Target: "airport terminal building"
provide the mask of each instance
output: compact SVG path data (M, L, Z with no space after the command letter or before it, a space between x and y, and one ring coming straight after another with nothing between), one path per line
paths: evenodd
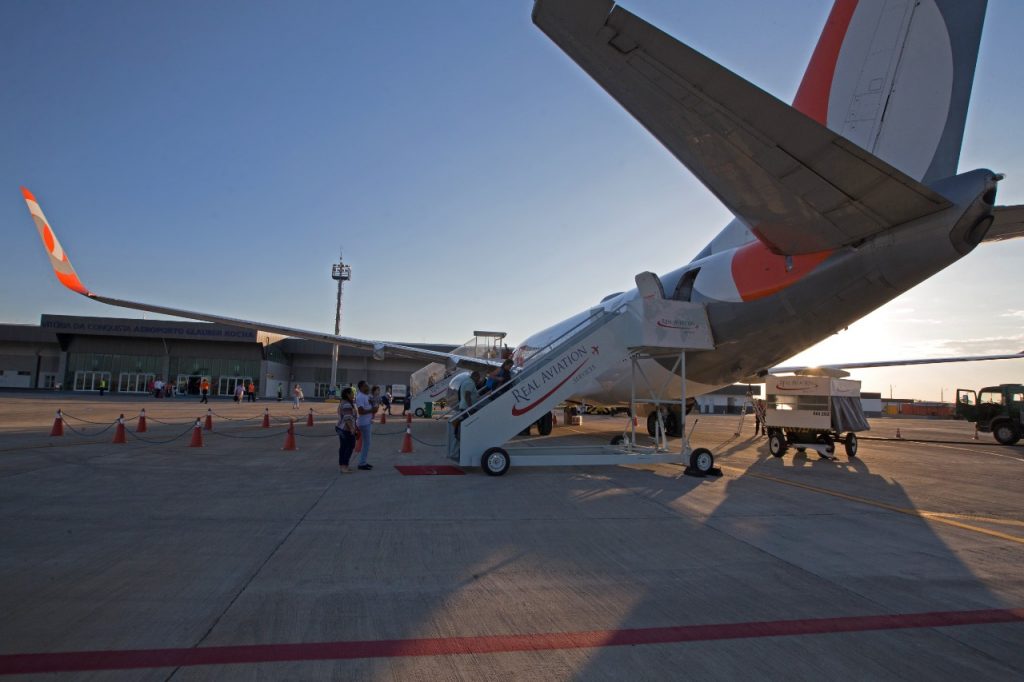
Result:
M259 396L276 397L279 388L287 399L294 385L299 384L307 397L324 396L329 388L331 368L331 344L212 323L54 315L43 314L39 325L0 324L0 388L32 388L85 392L98 391L103 380L113 393L142 394L155 379L171 382L178 394L198 394L202 378L209 379L213 396L231 396L238 382L255 382ZM338 382L343 386L365 378L371 385L409 384L410 373L420 369L424 362L392 357L374 361L371 352L342 347L338 360ZM405 344L449 352L455 345Z

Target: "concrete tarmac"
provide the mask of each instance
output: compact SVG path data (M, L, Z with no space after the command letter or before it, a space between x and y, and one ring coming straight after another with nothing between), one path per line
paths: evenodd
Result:
M749 416L737 437L738 416L700 416L689 420L693 445L710 447L723 471L722 477L689 478L678 465L518 468L499 478L471 469L464 475L402 476L393 465L445 465L442 422L414 419L415 453L399 454L405 422L397 417L374 427L370 471L339 475L331 405L313 402L317 425L304 426L310 404L212 402L214 429L204 434L204 448L188 448L191 422L207 413L197 401L0 393L0 673L32 679L173 680L330 679L494 680L529 679L1022 679L1024 668L1024 446L1005 447L955 421L876 419L862 436L858 458L819 459L814 452L772 457ZM584 425L555 427L560 444L603 444L624 427L622 418L584 417ZM150 430L112 445L114 417L134 418L145 407ZM287 418L296 416L298 451L281 451ZM48 437L57 407L67 414L65 437ZM274 418L272 429L258 427L265 407ZM553 440L533 436L521 444L543 446Z

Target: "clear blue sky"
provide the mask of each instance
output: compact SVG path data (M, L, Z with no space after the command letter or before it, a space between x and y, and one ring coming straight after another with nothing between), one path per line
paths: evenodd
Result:
M322 330L332 329L334 292L328 271L341 246L355 274L346 292L343 334L404 341L462 342L477 328L507 330L513 342L590 305L608 293L631 287L636 271L666 272L688 261L727 222L728 214L698 182L531 23L529 0L426 2L148 2L5 0L0 9L0 218L4 247L0 252L0 321L37 324L41 313L132 316L132 311L97 305L62 289L53 278L17 188L24 183L36 194L87 286L108 295ZM1024 349L1024 301L1019 300L1024 242L987 247L797 360L841 361ZM634 0L623 5L786 101L790 101L832 3L828 0L722 1ZM1024 2L991 0L961 164L1006 172L1000 203L1024 203L1024 89L1021 78ZM865 389L936 399L955 385L1024 379L1024 363L1016 361L985 368L896 370L865 374Z

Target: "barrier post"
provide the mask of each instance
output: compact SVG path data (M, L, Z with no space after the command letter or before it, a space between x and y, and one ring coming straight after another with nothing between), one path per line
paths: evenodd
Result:
M284 445L282 450L289 451L297 450L294 427L294 419L290 419L289 427L287 431Z
M306 425L308 427L314 426L314 415L313 410L311 407L307 416Z
M63 423L63 418L61 409L58 409L56 413L54 422L49 435L52 436L64 436Z
M136 432L141 433L147 432L148 428L147 426L146 415L144 407L140 412L138 424Z
M197 417L194 424L193 431L190 443L188 447L203 447L202 431L200 418Z
M409 454L413 453L413 445L411 435L411 426L407 425L400 451L400 453L405 454Z
M124 423L124 417L122 413L117 421L117 427L112 442L114 444L126 444L126 437Z
M264 428L270 428L270 420L269 409L265 407L265 410L261 427Z
M205 430L209 431L213 431L212 408L208 408L208 409L205 421Z

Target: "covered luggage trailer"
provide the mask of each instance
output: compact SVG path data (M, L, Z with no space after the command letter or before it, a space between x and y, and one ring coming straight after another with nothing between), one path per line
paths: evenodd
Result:
M769 450L774 457L782 457L790 446L800 451L811 449L817 451L821 457L834 458L836 443L843 443L847 456L856 457L858 450L857 431L870 430L860 403L861 381L820 376L779 376L769 375L765 380L766 409L765 414L765 425L769 441Z

